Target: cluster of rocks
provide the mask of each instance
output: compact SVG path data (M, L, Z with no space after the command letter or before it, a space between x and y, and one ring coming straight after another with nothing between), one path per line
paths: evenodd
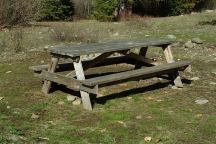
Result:
M190 40L185 43L184 46L186 48L194 48L195 46L203 44L203 40L202 40L199 38L194 38ZM166 37L169 39L170 39L174 40L178 38L174 35L167 35Z
M193 39L188 41L184 44L185 48L193 48L197 45L199 45L203 44L203 40L202 40L199 38L193 38Z

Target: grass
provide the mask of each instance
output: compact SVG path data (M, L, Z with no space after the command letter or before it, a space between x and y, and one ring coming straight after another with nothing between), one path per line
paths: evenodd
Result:
M5 98L0 101L0 143L77 143L84 144L91 143L114 144L122 143L126 144L137 143L145 143L144 138L148 136L153 137L150 143L179 144L184 143L188 144L192 143L209 144L216 143L216 102L215 98L216 90L215 86L209 83L216 82L216 78L214 72L216 72L216 56L215 41L214 25L197 25L202 21L207 21L211 22L214 18L215 12L213 13L204 13L179 17L140 19L117 23L102 23L94 21L80 21L72 23L43 23L43 25L50 25L49 27L39 26L40 27L19 28L4 32L0 32L0 36L5 39L10 38L11 33L15 31L22 31L22 47L25 48L25 56L17 54L9 53L14 57L1 57L0 68L0 97ZM32 73L28 68L29 66L48 62L49 58L46 53L31 51L32 48L39 50L48 45L50 46L58 43L71 42L75 43L80 42L107 41L115 39L122 39L145 38L147 34L151 37L164 37L168 34L172 34L176 35L178 40L185 41L194 37L199 37L205 40L205 44L195 47L191 49L187 49L179 45L173 47L173 52L176 59L189 60L193 60L193 73L181 73L183 78L199 77L200 80L189 83L184 83L185 87L180 90L172 90L166 81L159 83L156 79L151 79L144 81L127 83L122 85L107 87L101 90L103 94L109 96L106 102L102 97L96 104L93 112L87 112L82 109L82 106L74 106L66 100L66 94L59 90L52 93L51 96L44 95L40 90L42 84L40 80L34 77ZM59 25L64 25L64 32L68 30L71 35L59 40L52 36L50 30L55 27L57 29ZM162 53L160 49L150 49L147 55L158 59L162 59ZM204 98L210 101L204 105L199 105L195 104L195 99ZM33 113L39 115L39 119L31 119ZM14 45L11 40L4 44ZM62 105L58 104L61 100L65 103ZM112 35L119 32L119 36ZM73 37L79 32L79 36ZM41 39L37 36L43 35ZM9 52L6 47L5 52ZM185 22L184 26L181 22ZM71 28L76 27L76 30Z

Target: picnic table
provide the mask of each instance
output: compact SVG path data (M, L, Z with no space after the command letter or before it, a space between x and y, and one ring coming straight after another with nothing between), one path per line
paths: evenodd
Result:
M146 39L144 40L118 41L102 43L83 44L77 45L68 44L66 45L57 46L47 49L47 52L51 55L51 60L50 64L46 65L33 66L29 68L32 69L36 75L44 80L42 90L45 94L49 93L51 86L52 82L59 84L64 85L75 91L80 91L82 102L84 109L88 110L92 110L92 106L90 94L98 95L98 89L104 85L109 84L115 84L120 83L124 81L145 79L159 76L163 75L167 75L172 80L176 87L183 87L181 79L179 75L179 71L183 71L191 65L191 61L175 61L171 51L171 45L173 41L161 39ZM116 64L120 63L129 63L134 65L134 69L126 71L121 71L106 75L87 78L85 71L94 67L98 67L102 66ZM155 61L146 57L147 51L151 46L155 46L153 48L159 47L163 50L166 60L166 64L156 64ZM90 60L86 60L82 59L82 55L89 55L91 54L100 54L100 55ZM71 62L65 63L59 63L62 58L71 60ZM131 51L135 48L140 48L139 54ZM64 74L58 72L67 71L71 72ZM118 56L113 56L114 53L118 53Z

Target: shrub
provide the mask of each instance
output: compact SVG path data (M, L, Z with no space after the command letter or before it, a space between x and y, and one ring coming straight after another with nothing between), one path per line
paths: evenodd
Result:
M216 1L214 0L200 0L198 4L197 2L197 5L195 7L196 10L211 9L216 9Z
M65 20L71 18L72 15L74 11L73 3L69 0L42 0L41 3L41 8L39 16L40 21L41 20Z
M196 5L200 0L135 0L135 2L133 6L133 11L136 13L143 15L147 15L162 16L166 16L177 15L182 14L189 13L193 10Z
M2 25L4 27L10 27L16 25L18 25L23 24L21 25L27 24L30 20L34 19L35 14L38 10L38 1L36 0L1 0L0 3L0 25Z
M113 19L113 15L116 9L117 5L117 0L94 0L94 9L92 13L92 16L98 20L107 21L111 21Z
M92 11L93 4L93 0L73 0L74 6L74 15L77 17L81 18L85 18L89 17Z

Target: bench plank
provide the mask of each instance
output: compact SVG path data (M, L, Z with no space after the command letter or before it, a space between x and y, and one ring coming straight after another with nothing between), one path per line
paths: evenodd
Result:
M115 74L108 75L99 77L87 79L84 81L82 82L86 85L91 86L103 84L113 82L122 80L132 78L143 76L141 77L146 78L157 76L159 75L166 74L174 70L178 70L179 68L186 67L192 63L188 61L180 61L182 62L177 62L173 63L165 64L157 66L150 67L144 68L139 69L125 72L123 72Z
M42 71L42 73L36 76L42 79L54 82L58 84L61 84L67 86L69 88L70 88L75 91L79 91L82 90L93 94L97 94L98 92L97 88L93 88L85 87L82 85L82 82L74 78L66 77L62 75L54 73L53 73L46 71Z

